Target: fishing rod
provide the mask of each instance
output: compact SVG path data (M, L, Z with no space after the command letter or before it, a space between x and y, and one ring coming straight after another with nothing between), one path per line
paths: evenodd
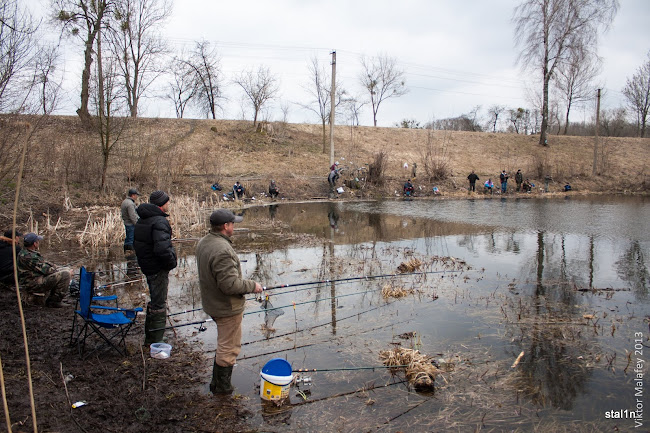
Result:
M268 287L264 286L262 290L267 291L282 288L324 284L338 282L348 282L362 280L369 280L383 278L403 276L421 275L443 273L456 273L462 271L451 271L445 270L443 271L430 271L406 273L384 274L372 276L366 276L346 278L336 279L329 279L309 282L288 284L284 284ZM289 293L293 293L305 290L311 290L312 286L308 288L274 293L271 295L280 295ZM197 308L195 309L187 310L180 312L168 314L171 316L193 312L201 310L203 308ZM245 300L253 300L257 298L248 298Z
M378 327L350 334L344 336L338 335L332 338L327 339L319 341L312 343L303 344L299 346L295 346L288 348L277 349L272 351L251 355L247 355L242 357L238 357L238 360L252 359L284 352L292 350L300 349L317 345L330 342L339 338L347 338L356 336L362 334L379 330L388 327L394 326L398 324L406 322L407 320L401 321ZM211 350L206 353L211 353L217 350ZM339 322L344 319L339 319L338 322ZM265 341L263 340L257 340L260 341ZM304 330L299 331L303 332Z
M353 367L330 368L322 369L293 369L292 372L295 373L318 372L348 371L367 370L385 369L400 368L404 368L408 367L408 364L404 365L387 365L375 366Z
M106 274L116 272L133 271L140 270L140 267L128 267L126 268L121 268L109 269L93 271L92 273L99 274Z
M278 307L252 311L243 313L243 315L266 313L266 312L294 306L297 305L302 305L319 302L327 300L335 299L349 296L358 295L377 291L382 289L380 288L378 289L374 289L361 292L358 292L319 299L286 305ZM211 318L198 321L161 328L153 329L152 331L164 330L169 329L174 329L174 328L201 324L213 321Z
M131 280L113 283L109 283L107 284L101 285L96 288L97 290L102 289L124 285L137 282L141 282L144 281L144 277L139 277L141 278Z

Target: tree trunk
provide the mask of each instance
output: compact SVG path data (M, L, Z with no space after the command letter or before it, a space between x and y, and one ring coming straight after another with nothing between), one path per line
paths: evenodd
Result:
M106 153L103 153L102 176L101 181L100 191L104 192L106 181L106 176L108 164L108 160L109 156L108 152L104 152Z
M323 154L327 154L328 150L327 143L326 124L325 120L323 118L322 120L322 134L323 150Z
M569 123L569 118L570 110L572 103L572 98L570 98L568 99L566 115L564 132L563 135L567 135L568 131Z
M546 65L544 68L543 99L542 114L542 122L540 132L540 140L539 144L543 146L548 146L547 138L548 118L548 102L549 80L550 79Z
M76 111L81 120L84 125L89 125L91 117L88 109L89 99L89 85L92 63L93 59L92 56L94 41L97 33L96 29L88 32L84 54L84 68L82 72L81 95L81 104L78 110Z

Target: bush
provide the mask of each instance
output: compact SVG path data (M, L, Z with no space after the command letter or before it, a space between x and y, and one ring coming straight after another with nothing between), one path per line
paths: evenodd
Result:
M387 164L387 154L383 151L379 151L381 152L375 154L373 162L369 164L367 180L368 183L379 186L383 185L385 181L385 175Z

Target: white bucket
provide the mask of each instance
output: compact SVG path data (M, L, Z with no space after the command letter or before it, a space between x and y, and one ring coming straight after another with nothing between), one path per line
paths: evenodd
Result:
M152 343L150 346L150 356L157 359L166 359L170 357L172 346L168 344L164 343Z
M344 191L343 187L338 187L337 189L337 193L340 194L342 194Z

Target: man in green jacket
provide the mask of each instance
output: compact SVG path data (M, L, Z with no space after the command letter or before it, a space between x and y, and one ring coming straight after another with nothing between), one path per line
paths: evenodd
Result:
M46 261L39 251L40 242L44 238L34 233L28 233L23 237L24 248L22 248L17 258L19 277L19 284L24 290L30 293L42 292L45 296L45 304L47 307L58 308L63 307L62 301L68 293L71 276L70 270L62 269Z
M245 301L244 295L250 293L260 293L264 290L259 283L243 278L239 259L232 246L231 238L234 231L234 224L243 221L242 216L235 216L230 210L218 209L213 212L210 217L211 228L208 234L199 241L196 250L196 256L203 309L217 324L218 337L210 390L216 394L231 393L234 389L231 383L232 370L241 349L242 323Z

